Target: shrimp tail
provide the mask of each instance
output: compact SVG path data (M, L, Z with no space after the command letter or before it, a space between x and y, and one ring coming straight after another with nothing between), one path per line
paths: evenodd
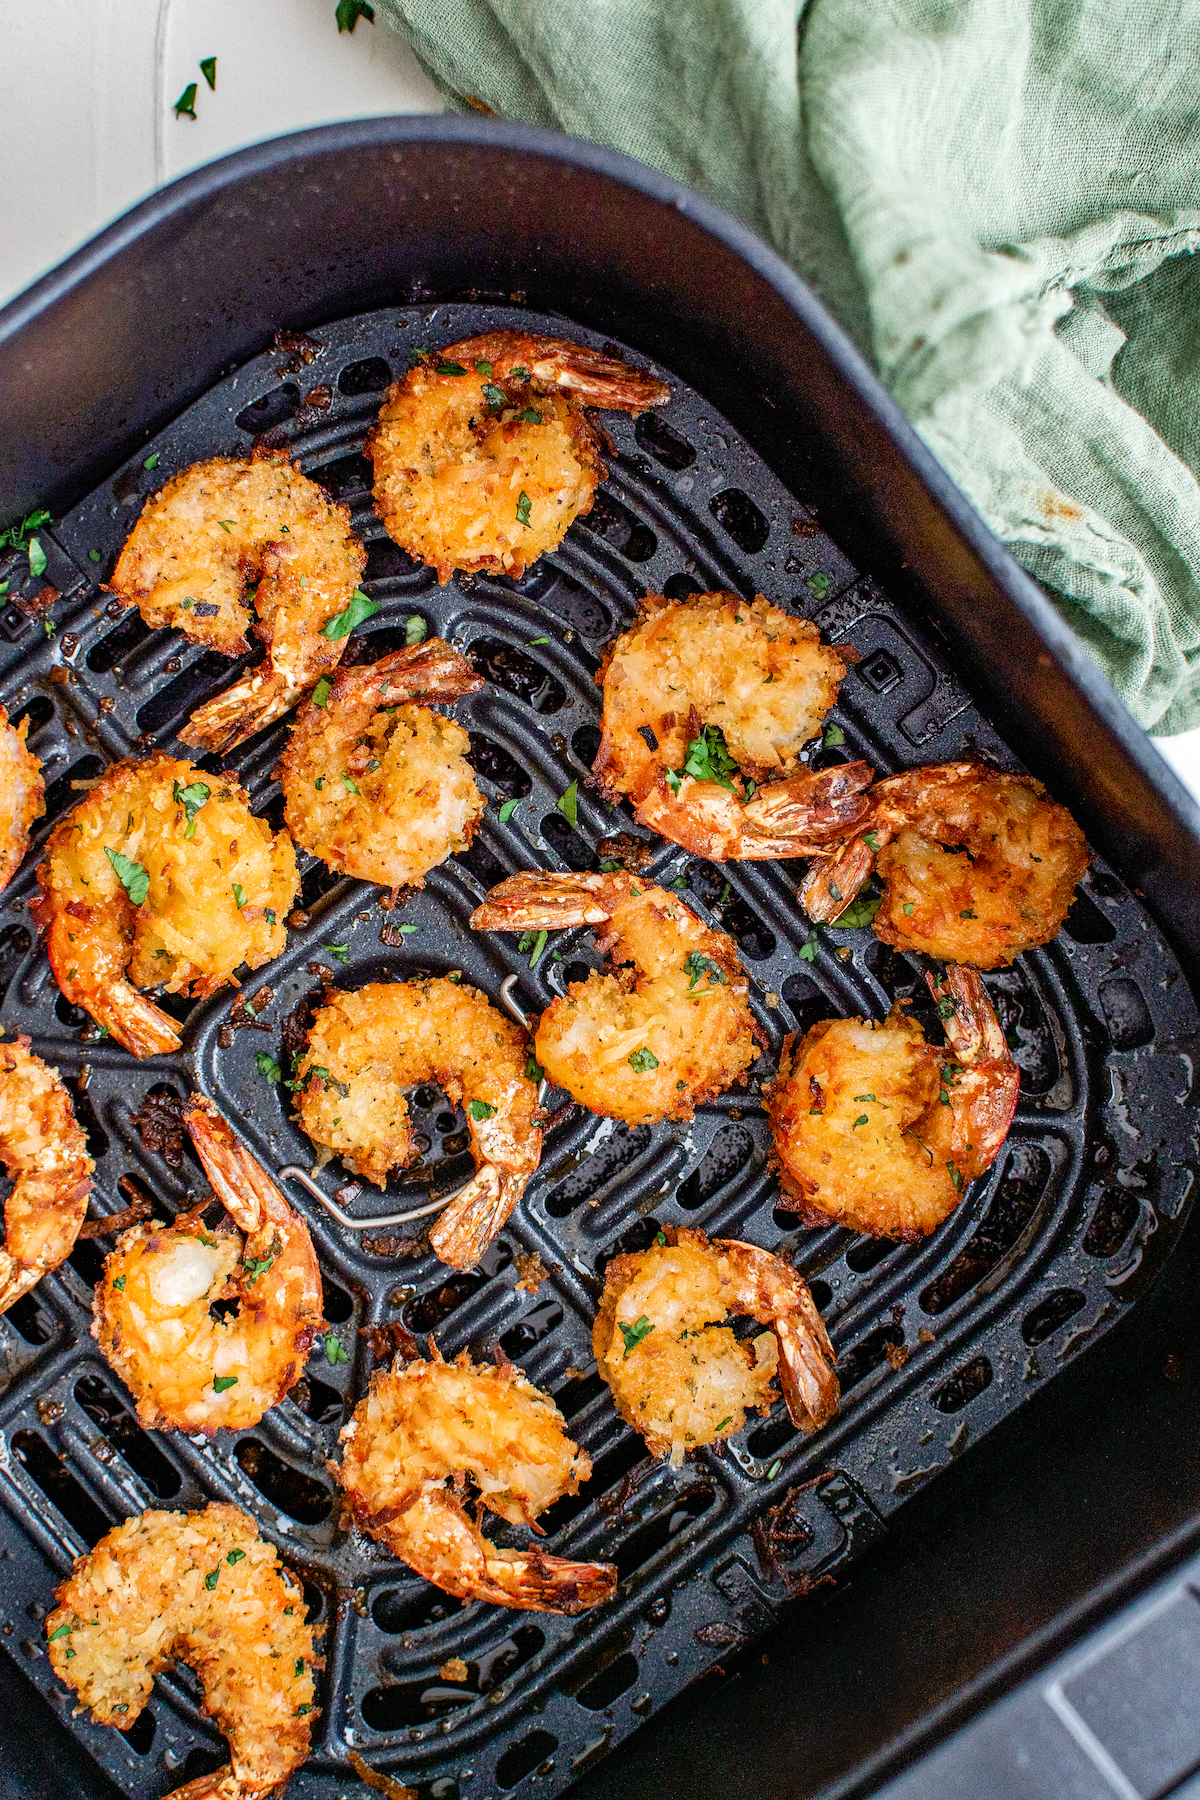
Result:
M775 1332L779 1353L778 1374L783 1395L792 1423L805 1432L818 1431L836 1412L840 1402L841 1389L834 1367L836 1359L826 1328L805 1287L798 1310L776 1321Z
M47 929L47 953L56 981L67 1001L83 1008L124 1048L140 1059L178 1050L182 1042L171 1018L125 979L125 941L113 942L113 917L73 901L65 912L55 909L47 864L42 864L37 873L43 892L29 909L37 925Z
M1020 1074L979 973L962 965L948 965L941 978L928 972L925 980L938 1006L947 1040L964 1071L950 1088L956 1165L967 1181L984 1172L995 1159L1007 1138L1019 1099Z
M400 704L416 698L448 702L481 690L486 684L465 659L441 639L431 638L418 645L397 650L373 664L339 669L327 705L362 704L371 706Z
M761 787L748 801L710 781L688 781L677 797L661 770L634 810L637 821L710 860L764 860L820 854L828 850L831 839L842 838L871 810L861 791L869 785L875 771L863 761L820 772L805 772Z
M669 386L656 378L634 370L620 361L584 347L563 342L533 363L530 369L532 385L544 392L559 389L573 394L588 405L636 414L648 408L665 404L670 398Z
M534 1551L501 1551L484 1538L453 1492L437 1489L423 1494L391 1521L379 1520L392 1547L423 1577L451 1594L521 1609L573 1615L610 1599L615 1591L619 1574L613 1565L573 1562Z
M469 1269L477 1264L489 1244L506 1222L523 1194L528 1179L527 1175L505 1175L493 1165L484 1163L466 1186L456 1195L430 1232L430 1245L439 1259L448 1266L461 1270Z
M530 929L558 930L585 924L606 923L628 893L629 877L549 872L527 872L511 876L491 890L480 907L470 916L472 929L508 931Z
M876 852L891 834L883 824L874 824L869 834L876 842L876 848L866 841L867 835L861 832L846 843L831 856L825 856L814 862L798 890L798 897L805 913L814 923L832 923L841 915L857 896L873 871Z
M224 753L250 738L282 716L295 702L299 691L273 673L264 665L196 709L178 735L182 743L214 753Z
M245 1781L235 1776L231 1765L227 1764L211 1773L194 1779L169 1794L165 1800L254 1800L270 1791L257 1782Z
M194 1094L183 1114L184 1123L215 1194L241 1231L257 1232L265 1221L289 1225L295 1216L288 1201L244 1143L240 1141L211 1101Z
M805 772L762 787L743 807L743 815L750 828L774 836L823 844L859 825L870 808L864 794L876 771L865 761L855 761L817 772ZM806 854L801 849L791 854Z

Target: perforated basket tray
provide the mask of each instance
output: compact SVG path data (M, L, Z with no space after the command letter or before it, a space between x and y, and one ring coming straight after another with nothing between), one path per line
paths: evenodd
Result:
M345 1363L314 1354L305 1383L254 1429L207 1445L144 1432L89 1336L91 1289L108 1243L87 1243L0 1321L0 1590L6 1643L124 1794L150 1797L224 1759L188 1671L160 1678L147 1711L126 1736L76 1719L43 1654L38 1621L72 1557L125 1514L222 1498L245 1506L304 1582L328 1655L311 1759L291 1791L330 1800L348 1781L347 1746L441 1800L497 1794L528 1780L552 1794L804 1588L860 1553L907 1497L1110 1327L1162 1264L1188 1209L1193 1128L1185 1108L1197 1021L1189 985L1145 910L1103 865L1093 865L1058 941L985 980L1022 1068L1022 1099L1005 1153L933 1239L911 1249L797 1227L766 1168L767 1132L757 1096L785 1034L831 1014L882 1014L898 994L924 1005L920 971L863 930L823 932L814 962L802 961L794 865L700 863L658 844L653 875L738 940L768 1046L747 1089L701 1108L692 1125L629 1129L577 1113L548 1137L541 1172L477 1272L455 1276L426 1253L405 1258L339 1228L302 1191ZM48 812L0 922L0 1021L63 1071L89 1133L104 1213L146 1188L174 1209L205 1191L193 1159L174 1169L143 1147L130 1113L161 1089L210 1094L269 1167L311 1160L311 1148L254 1062L330 965L340 986L455 969L494 997L509 971L532 1010L598 960L587 932L564 933L532 971L511 937L472 934L466 920L482 892L509 870L596 867L598 841L631 822L585 787L598 736L597 658L644 590L766 592L861 652L834 713L846 744L813 757L865 757L883 771L980 752L1015 768L1011 753L913 623L856 571L719 413L663 369L672 403L639 423L606 415L616 452L592 513L520 583L459 579L443 590L381 534L360 449L384 386L423 348L510 324L605 341L558 318L472 303L388 309L315 331L313 347L264 354L223 380L43 537L60 601L52 638L14 606L0 617L6 667L0 695L46 767ZM268 1032L227 1030L231 997L167 1005L184 1023L182 1052L136 1065L59 996L26 912L40 842L89 777L171 734L240 668L121 613L99 589L145 495L195 458L243 449L262 432L284 433L305 469L350 506L370 549L365 584L382 611L350 640L348 660L369 660L399 644L414 612L475 662L489 686L458 707L491 808L471 852L435 871L401 917L421 929L395 945L376 892L301 857L308 926L246 988L272 987ZM372 1368L367 1327L395 1320L481 1355L497 1342L554 1396L596 1465L588 1488L544 1517L554 1553L616 1561L623 1579L613 1604L574 1620L459 1604L417 1579L376 1543L342 1529L325 1461ZM644 1465L644 1445L618 1421L590 1354L590 1323L608 1257L646 1243L669 1221L795 1253L837 1342L845 1400L834 1423L812 1440L795 1434L783 1408L678 1469ZM462 1119L435 1092L419 1091L414 1110L430 1146L424 1166L349 1203L361 1213L451 1187L467 1172ZM257 810L279 825L282 725L233 756ZM794 1489L795 1536L764 1568L749 1529ZM517 1258L534 1251L550 1273L535 1294L519 1288ZM555 805L570 781L580 781L576 828ZM467 1662L465 1683L440 1677L449 1657ZM503 826L495 808L506 797L521 802Z

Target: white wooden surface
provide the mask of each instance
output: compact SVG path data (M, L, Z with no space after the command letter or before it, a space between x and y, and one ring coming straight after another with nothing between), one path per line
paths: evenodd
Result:
M384 25L359 21L353 33L337 33L334 0L36 0L36 5L10 0L0 7L0 54L7 77L0 170L0 304L157 186L246 144L320 123L387 113L439 112L443 103L400 37ZM1200 736L1200 730L1156 743L1184 780L1200 797ZM173 105L190 81L197 81L196 122L174 116ZM198 67L200 58L217 56L217 91L210 92Z

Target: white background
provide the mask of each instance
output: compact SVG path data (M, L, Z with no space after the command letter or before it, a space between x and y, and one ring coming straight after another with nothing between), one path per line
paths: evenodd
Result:
M361 19L352 33L337 33L334 0L24 0L6 0L0 25L0 53L6 73L0 176L0 304L157 186L246 144L315 124L354 117L442 110L442 101L397 33ZM1200 798L1200 735L1200 730L1155 742ZM174 116L173 104L190 82L197 81L196 121ZM197 64L211 55L217 58L217 90L210 93Z

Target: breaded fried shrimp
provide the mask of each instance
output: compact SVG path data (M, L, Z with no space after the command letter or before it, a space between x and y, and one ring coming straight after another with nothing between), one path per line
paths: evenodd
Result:
M454 570L500 572L517 578L543 553L556 547L574 519L590 510L596 485L605 478L598 439L582 410L587 406L637 413L670 398L666 385L609 357L562 340L502 331L465 340L427 357L389 389L365 451L375 465L375 503L391 538L447 581Z
M383 1542L426 1580L453 1595L522 1609L575 1614L613 1597L618 1573L611 1565L573 1562L537 1552L496 1548L468 1516L464 1503L468 1476L478 1490L479 1504L511 1523L537 1529L537 1516L563 1495L574 1494L591 1473L591 1459L570 1440L556 1405L509 1362L500 1367L474 1364L465 1350L454 1363L411 1361L373 1375L369 1391L342 1432L343 1461L336 1473L359 1526Z
M747 1002L748 984L731 937L708 927L674 894L629 874L565 874L528 872L512 876L492 890L470 920L475 930L559 930L586 923L608 928L596 945L611 957L612 973L594 972L550 1003L535 1033L535 1054L550 1080L595 1112L633 1124L691 1117L697 1103L723 1093L740 1080L757 1055L755 1022Z
M611 1259L592 1337L598 1370L609 1386L621 1417L644 1437L649 1449L679 1467L687 1451L740 1431L750 1410L769 1411L776 1394L771 1382L777 1374L793 1424L807 1432L821 1428L836 1411L840 1398L833 1349L805 1282L791 1266L765 1250L730 1239L709 1240L703 1231L679 1229L643 1252ZM724 1322L727 1315L751 1317L769 1329L747 1344Z
M992 1165L1007 1136L1019 1097L1019 1074L978 973L965 967L948 967L942 978L926 976L948 1039L946 1047L927 1043L920 1025L897 1006L880 1025L857 1017L814 1024L801 1041L787 1039L767 1107L784 1193L808 1226L838 1224L875 1236L914 1242L929 1234L958 1206L968 1184Z
M248 653L252 614L247 604L254 583L255 634L267 644L266 660L193 714L180 740L210 751L226 751L278 718L342 656L347 638L323 636L322 627L347 609L366 562L366 550L351 533L349 509L336 504L282 452L259 452L243 458L213 458L185 468L148 501L118 560L108 590L125 605L137 605L148 626L169 626L231 658Z
M873 778L870 766L858 761L815 773L799 767L800 751L819 729L837 694L847 666L837 652L821 645L817 628L758 597L752 602L722 591L673 601L648 593L633 626L614 641L596 678L603 688L602 738L593 772L612 794L631 798L638 821L708 860L777 858L812 854L845 836L869 810L862 792Z
M459 725L413 700L451 701L485 685L463 658L437 638L385 657L377 663L340 670L320 704L311 699L301 708L281 764L287 824L294 841L337 871L388 887L421 886L427 871L468 846L486 806L467 761L469 736Z
M229 1743L230 1764L175 1791L167 1800L263 1800L282 1786L307 1757L315 1711L314 1671L321 1668L300 1587L281 1566L276 1551L259 1537L252 1520L238 1507L213 1503L195 1513L148 1510L111 1529L89 1553L77 1558L70 1576L56 1589L56 1606L44 1622L49 1658L55 1674L75 1692L95 1723L130 1730L151 1695L154 1677L180 1660L196 1672L203 1687L205 1708Z
M69 1256L84 1220L94 1164L86 1149L86 1136L76 1120L70 1096L57 1071L30 1052L30 1038L21 1035L15 1042L0 1043L0 1160L14 1185L4 1204L4 1239L0 1254L0 1313L4 1311Z
M308 1227L209 1101L194 1097L182 1116L203 1167L234 1228L209 1229L204 1221L208 1200L167 1227L148 1222L121 1235L96 1287L92 1332L108 1361L134 1396L139 1419L146 1427L212 1434L219 1429L238 1430L254 1425L298 1381L323 1316L321 1279ZM234 1311L216 1304L237 1301Z
M289 838L249 812L248 795L230 778L210 774L160 752L146 760L116 763L51 833L37 875L42 892L31 911L47 935L47 950L55 979L67 999L89 1012L123 1047L142 1057L177 1049L181 1043L172 1020L137 989L154 987L205 998L230 982L241 962L256 969L282 952L286 944L285 920L298 888L295 854Z
M874 930L884 943L984 969L1005 967L1024 949L1048 942L1057 934L1090 859L1083 835L1067 810L1047 797L1041 783L1028 776L1000 773L981 763L967 761L912 770L880 781L869 791L870 813L859 833L833 855L813 865L799 893L809 917L824 922L838 918L874 870L884 882L884 897L874 920Z
M412 982L370 984L354 992L330 992L315 1016L296 1076L300 1120L313 1142L336 1152L360 1175L383 1188L390 1170L406 1168L418 1155L403 1091L424 1082L435 1081L466 1114L476 1175L448 1206L431 1233L431 1245L442 1261L462 1269L473 1266L516 1206L539 1163L542 1143L536 1085L527 1072L527 1034L471 987L441 977Z
M30 830L35 820L44 813L44 784L39 761L26 746L30 720L24 718L19 727L12 727L4 707L0 704L0 892L15 875L28 848Z

